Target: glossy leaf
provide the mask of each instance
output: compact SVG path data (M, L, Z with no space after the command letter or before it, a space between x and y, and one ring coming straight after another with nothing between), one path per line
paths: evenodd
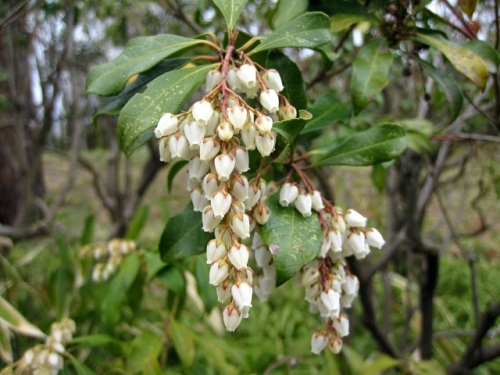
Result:
M390 124L384 124L358 133L349 137L329 148L318 150L314 150L313 154L320 155L313 164L314 166L337 165L363 166L376 164L396 158L404 151L407 146L407 140L405 131L401 126Z
M312 216L305 218L293 207L284 208L279 203L279 194L274 194L268 201L268 206L271 213L269 220L261 229L261 235L266 245L272 247L274 253L273 257L276 269L276 282L277 286L282 284L294 276L301 268L305 264L315 258L320 248L323 238L320 224L317 215L313 214Z
M288 120L277 122L273 124L273 130L280 135L276 144L276 150L278 150L279 154L278 156L274 157L273 162L283 163L289 160L292 152L295 146L297 138L300 132L307 122L304 119L298 118L296 119Z
M324 129L332 126L339 122L345 121L349 119L352 110L350 106L340 102L331 94L326 94L317 99L312 106L307 109L313 115L312 119L308 121L301 133L303 134Z
M393 60L393 54L389 49L385 40L381 39L375 39L362 47L359 51L353 63L353 69L350 87L351 94L353 103L354 113L357 114L368 105L370 101L374 99L379 94L389 81L389 75Z
M417 33L416 39L421 42L437 49L447 58L457 71L464 75L482 89L485 87L488 75L486 63L483 59L471 50L456 43L451 42L443 38L437 34L433 35L421 33Z
M470 50L483 59L486 63L488 71L493 74L496 73L500 62L498 53L495 50L490 44L484 41L478 39L476 40L471 40L459 43L460 45Z
M219 8L223 15L226 21L227 25L229 29L233 29L238 20L241 13L248 0L213 0L214 4Z
M303 80L302 75L296 64L284 54L278 51L273 50L269 52L267 60L266 67L270 69L276 69L280 74L284 88L281 92L297 110L304 109L307 107L307 97Z
M144 92L136 95L125 105L120 114L118 121L118 133L121 146L126 155L130 156L132 152L146 142L153 135L156 125L164 112L177 113L186 100L201 86L205 79L206 73L215 67L215 65L205 65L196 67L172 71L164 74L152 81Z
M418 62L429 76L440 86L444 93L448 101L451 114L451 121L455 120L459 114L463 106L463 96L461 92L460 88L454 79L453 79L445 72L439 70L432 65L425 61L419 59Z
M259 45L248 54L250 55L262 51L278 48L289 47L294 47L315 48L330 41L331 36L329 31L330 21L328 17L324 13L318 12L308 12L294 19L280 27L273 32L268 34L262 38Z
M278 28L306 11L308 6L308 0L279 0L274 14L273 21L273 26L275 29Z
M337 33L343 31L356 24L361 22L365 22L376 23L377 19L371 15L366 11L366 8L361 6L360 8L355 7L348 13L342 12L331 16L331 25L330 29L332 33Z
M105 64L100 65L92 69L87 77L86 88L86 92L104 96L114 95L122 91L129 79L136 74L144 72L151 68L167 57L177 52L204 42L203 40L187 38L179 36L166 34L162 34L154 36L138 37L131 40L127 45L123 52L115 60Z
M200 254L206 251L206 245L209 240L214 237L212 233L203 232L202 225L201 213L193 211L193 205L189 204L184 211L170 218L164 230L160 241L159 248L162 260L167 263L177 260L195 255Z
M118 115L120 111L125 105L134 95L143 91L148 83L160 75L178 68L192 59L189 57L183 57L179 58L175 58L162 61L152 68L147 71L140 74L137 77L133 82L127 84L123 91L115 96L103 97L99 108L94 116L94 122L99 115Z
M38 337L42 338L46 336L39 328L32 324L18 311L7 301L0 295L0 320L4 323L11 329L15 330L15 331L28 336Z

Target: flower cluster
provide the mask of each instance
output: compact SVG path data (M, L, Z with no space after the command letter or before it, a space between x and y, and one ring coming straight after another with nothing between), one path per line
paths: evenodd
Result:
M99 243L88 245L80 249L80 257L91 256L94 258L95 262L92 273L92 280L96 282L100 282L108 280L117 270L125 257L136 250L136 244L134 241L116 238L115 238L106 243Z
M74 333L76 328L74 321L68 318L64 318L61 322L51 324L51 333L46 339L45 344L35 346L26 351L20 361L19 368L22 373L27 373L37 375L46 375L57 374L64 366L63 354L65 353L65 344L72 339Z
M303 267L302 271L301 284L306 289L305 298L309 303L311 313L319 313L326 323L322 331L314 333L311 340L312 353L319 354L327 345L333 353L337 353L341 350L343 337L349 334L349 321L346 315L342 313L343 309L350 308L359 290L359 281L349 270L345 258L354 255L358 260L366 257L370 252L370 247L381 248L385 242L379 231L374 228L366 228L367 219L354 210L350 209L344 212L323 199L320 193L310 188L310 183L306 180L306 186L302 187L294 183L287 182L282 187L280 194L280 204L285 207L291 204L305 217L310 216L313 210L317 211L323 231L323 241L317 258Z
M209 241L206 248L207 262L210 266L209 283L216 287L219 302L227 305L223 310L223 321L228 331L235 331L242 319L248 317L254 289L253 271L248 265L252 249L245 244L245 240L253 235L255 255L262 254L258 261L266 274L257 280L258 293L270 293L274 270L266 250L254 229L266 223L270 213L265 203L267 183L260 175L260 170L250 171L249 151L256 149L263 159L268 157L275 148L276 134L273 130L274 121L296 118L297 112L279 92L284 89L279 73L275 70L267 70L257 65L242 53L229 47L222 55L222 60L218 67L206 75L206 96L194 103L188 111L177 114L167 113L162 116L154 132L159 141L160 159L165 162L175 159L189 160L187 185L195 211L202 212L203 230L214 233L215 238ZM248 99L258 98L259 108L248 104Z

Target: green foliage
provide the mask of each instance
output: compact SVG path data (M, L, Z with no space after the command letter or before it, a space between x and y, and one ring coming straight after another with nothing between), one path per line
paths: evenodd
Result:
M248 1L249 0L213 0L214 4L220 9L227 23L228 29L232 30L236 24L243 9Z

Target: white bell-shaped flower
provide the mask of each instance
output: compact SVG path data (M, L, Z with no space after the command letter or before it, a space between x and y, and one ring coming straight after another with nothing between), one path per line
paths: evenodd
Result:
M245 148L241 147L234 147L232 151L235 157L235 168L238 173L243 173L249 170L249 157L248 152Z
M365 232L366 242L368 245L376 248L381 249L385 242L384 238L378 230L374 228L370 228Z
M244 307L252 307L252 303L251 305L253 291L251 285L245 282L238 282L231 287L231 293L233 297L234 302L240 309Z
M246 201L244 202L246 210L251 210L257 203L260 199L261 195L261 191L260 190L256 185L252 183L249 187L248 193L248 197Z
M184 126L184 133L189 144L191 149L198 149L205 136L206 126L194 121Z
M312 207L315 211L319 211L323 209L324 209L324 205L321 194L319 191L315 190L312 195Z
M214 230L218 225L221 221L221 218L219 218L215 217L214 213L211 206L209 205L204 208L202 215L203 230L206 232L213 232Z
M219 179L216 173L210 173L206 175L205 176L202 181L202 188L204 192L207 199L211 199L212 195L217 191L221 189L222 185L222 183Z
M280 197L279 201L281 206L286 207L288 207L290 203L294 202L297 198L299 194L299 190L297 186L293 184L289 183L285 183L282 187L280 193Z
M205 196L203 191L200 186L192 190L190 196L191 194L191 200L193 204L193 207L194 211L198 212L202 212L204 209L209 203L208 199Z
M351 274L347 275L346 276L344 282L342 285L342 289L345 294L356 296L358 293L360 285L357 277Z
M231 279L225 279L223 282L218 285L217 284L216 290L218 301L218 302L222 303L226 303L229 302L232 297L231 292L231 288L233 284L230 280Z
M332 227L341 233L345 233L347 228L347 225L345 221L343 216L339 214L337 214L337 215L333 217L330 223Z
M236 213L231 217L230 226L233 231L239 238L244 239L249 237L250 235L250 223L248 215L247 215L243 213Z
M328 235L323 239L323 241L321 245L320 250L318 254L318 257L323 258L325 258L327 254L331 248L331 242Z
M256 221L259 225L263 225L267 223L268 220L270 215L270 211L268 207L261 201L259 201L253 210L253 215Z
M365 251L365 239L364 234L358 231L353 231L347 235L347 242L350 247L355 255L358 254L363 254Z
M225 307L222 314L223 322L225 327L228 332L234 332L241 322L243 317L242 314L238 308L232 304Z
M267 134L272 130L273 122L272 118L269 116L263 115L259 115L261 116L258 116L255 122L255 125L260 134Z
M221 259L225 257L227 253L227 251L226 247L224 243L221 239L216 238L211 240L207 243L206 251L207 255L207 264L212 264L212 263Z
M335 329L339 337L344 337L348 335L349 333L349 321L347 317L343 314L339 314L341 315L336 319L332 319L333 326Z
M177 131L178 125L178 118L170 113L165 113L160 119L155 130L155 136L158 138L164 137L173 134Z
M164 138L159 141L159 147L160 161L164 162L168 162L171 160L172 156L170 150L168 146L168 138Z
M248 64L244 64L239 67L239 68L237 72L237 76L238 78L240 83L246 88L252 89L253 88L257 86L257 71L254 65Z
M218 110L214 110L212 115L206 125L206 135L211 135L215 134L216 127L218 126L220 118L220 113Z
M227 263L223 260L219 260L219 261L213 263L211 266L209 273L209 284L216 286L223 282L229 275L229 268Z
M216 130L218 135L221 140L227 142L231 140L234 134L234 129L233 125L226 121L222 122L218 125Z
M271 113L275 113L278 112L279 108L279 99L278 95L276 91L272 89L262 91L260 95L260 102L263 107L268 111Z
M333 354L339 354L342 348L342 340L340 337L332 336L329 341L328 345L329 349Z
M344 218L346 222L349 227L365 227L366 225L367 219L356 211L352 209L348 209L345 213Z
M247 247L243 244L237 242L233 243L228 252L228 257L234 267L238 270L240 270L247 267L248 262L249 258L249 251Z
M311 216L312 212L312 199L310 194L304 193L300 193L297 197L294 203L295 204L295 208L301 213L303 217L307 217Z
M338 312L340 308L340 294L336 291L333 289L328 289L328 291L323 291L320 296L320 299L324 307L328 310L330 314L336 312Z
M342 233L334 229L333 229L328 233L331 244L331 249L334 253L338 253L342 251L343 237Z
M283 91L284 87L282 83L281 77L278 71L274 69L269 69L264 73L263 78L266 85L268 89L272 89L278 92Z
M274 150L276 141L276 136L271 132L272 133L264 134L259 134L256 139L256 147L262 157L266 157L270 155Z
M193 119L194 117L195 121L202 125L207 125L208 122L211 118L213 114L213 108L211 103L205 100L200 100L202 101L195 102L191 108Z
M304 270L301 280L301 284L303 287L307 287L319 281L321 275L317 267L309 267L305 269Z
M236 161L233 155L225 153L227 154L220 154L214 159L215 167L219 180L226 181L230 178L233 171L235 167Z
M265 247L266 246L255 249L254 253L254 257L258 267L263 268L271 263L272 259L272 256L269 250Z
M312 335L311 342L311 352L314 354L318 355L325 349L328 344L328 339L326 335L321 332L317 332Z
M214 216L218 219L222 219L226 214L229 210L231 206L232 200L231 194L224 190L222 190L214 193L211 198L211 204Z
M250 122L246 123L240 133L242 139L244 144L247 149L248 150L252 150L256 148L256 139L258 135L258 132L254 124Z
M240 82L237 75L238 70L236 68L232 67L230 68L229 68L226 76L226 80L229 86L232 90L236 92L240 92L241 91L240 86Z
M170 150L173 159L174 158L180 158L185 159L187 158L188 148L188 142L184 135L180 134L181 133L177 133L170 136L168 142L168 146Z
M278 115L281 120L289 120L297 118L297 112L296 108L288 103L285 105L280 106L279 110L278 111Z
M206 91L207 93L211 91L214 87L220 83L222 76L221 71L216 69L213 69L207 73L206 80Z
M217 140L216 137L211 137L209 138L205 138L202 142L200 146L200 160L208 162L212 161L218 154L221 148L220 144Z
M233 125L236 131L240 131L246 123L248 118L248 114L247 110L243 107L239 105L235 105L235 106L228 108L227 113L229 122Z
M231 186L232 193L233 197L240 201L240 202L244 202L248 197L249 188L249 184L247 179L245 176L241 175L235 175L231 180L230 186Z
M209 171L209 166L206 162L202 161L201 161L199 157L193 157L189 162L188 174L189 178L190 179L197 182L201 182L203 178Z

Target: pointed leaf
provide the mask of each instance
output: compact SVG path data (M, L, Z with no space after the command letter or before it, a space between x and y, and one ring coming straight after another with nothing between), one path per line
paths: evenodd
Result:
M213 238L213 234L204 232L202 228L201 212L195 212L191 204L189 204L184 211L170 218L164 230L160 241L159 248L162 260L166 263L170 262L202 253L206 251L206 245L209 240Z
M180 58L175 58L162 61L152 68L145 72L138 75L136 79L126 85L125 89L116 96L103 97L100 105L97 111L94 115L94 123L99 115L118 115L126 103L136 94L145 90L147 84L160 75L178 68L193 59L190 57L182 57Z
M128 79L136 74L141 73L148 70L167 57L179 51L196 45L204 42L203 40L187 38L179 36L166 34L162 34L154 36L140 37L132 39L127 45L123 52L113 61L98 66L92 69L87 77L86 88L86 93L92 93L103 96L107 96L119 93L125 86Z
M10 338L10 333L8 327L8 325L4 323L0 319L0 358L3 362L8 363L12 363L13 359L13 355L11 343Z
M89 368L73 356L71 354L65 353L65 355L69 357L71 363L75 370L77 375L96 375L96 373Z
M125 238L131 240L136 240L138 237L147 220L149 212L149 205L142 204L136 211L133 216L126 234Z
M432 65L425 61L419 59L418 61L419 63L430 77L440 86L444 93L449 103L449 107L451 114L451 121L455 120L459 114L463 106L463 96L460 89L456 81L451 78L444 72L439 70Z
M278 139L276 145L276 149L279 153L279 155L273 159L273 162L278 163L282 163L288 161L295 146L297 138L300 132L305 125L306 121L300 118L299 118L277 122L273 124L273 130L281 136Z
M269 198L267 203L271 213L268 222L261 229L261 235L266 245L271 247L275 253L273 257L276 269L276 282L277 286L281 285L295 275L303 265L315 258L320 248L323 238L320 224L317 215L313 214L312 216L305 218L293 207L282 207L279 203L279 194L275 194Z
M402 127L394 124L385 124L353 135L336 144L331 148L316 150L312 152L321 156L313 163L314 166L337 165L363 166L376 164L393 159L400 155L405 149L407 145L406 133Z
M278 28L306 11L308 6L308 0L279 0L276 10L273 17L273 25L274 29Z
M312 106L308 108L309 112L313 115L312 119L308 121L301 133L304 134L311 132L320 130L335 125L336 123L348 120L351 114L352 109L347 105L338 101L332 94L326 94L316 100Z
M233 29L242 11L248 0L213 0L214 4L219 8L223 15L226 21L228 29Z
M205 79L206 73L216 66L212 64L168 72L164 74L152 81L144 92L136 95L125 105L120 114L118 121L118 132L121 146L127 156L131 156L132 152L143 144L152 136L155 128L162 114L168 112L173 113L177 113L186 100L201 86Z
M400 361L396 359L384 354L379 354L376 358L371 360L364 363L360 375L366 375L377 374L386 371L399 365Z
M373 24L377 23L377 19L373 16L369 14L365 7L362 6L357 3L351 3L353 8L347 10L343 10L331 16L331 24L330 31L333 33L338 33L342 31L347 29L353 25L362 22L368 22Z
M374 99L379 94L389 81L389 75L393 60L393 55L389 49L384 39L375 39L362 47L359 51L353 63L353 69L350 88L353 104L355 114L357 114L368 105L370 101Z
M262 51L271 49L287 47L294 47L315 48L330 41L331 36L329 31L330 21L326 14L319 12L308 12L294 19L280 27L273 32L263 37L260 44L248 54L250 55Z
M483 59L486 63L488 71L493 74L497 71L500 62L498 53L495 50L490 44L484 41L478 39L476 40L471 40L459 43L460 45L470 50Z
M471 50L458 44L449 41L438 35L433 35L421 33L417 33L416 39L421 42L437 49L447 58L457 71L464 75L482 89L485 87L488 75L487 65L483 58L482 58Z
M18 311L8 302L0 295L0 321L6 324L9 328L14 330L24 335L43 338L45 335L40 329L31 323Z

